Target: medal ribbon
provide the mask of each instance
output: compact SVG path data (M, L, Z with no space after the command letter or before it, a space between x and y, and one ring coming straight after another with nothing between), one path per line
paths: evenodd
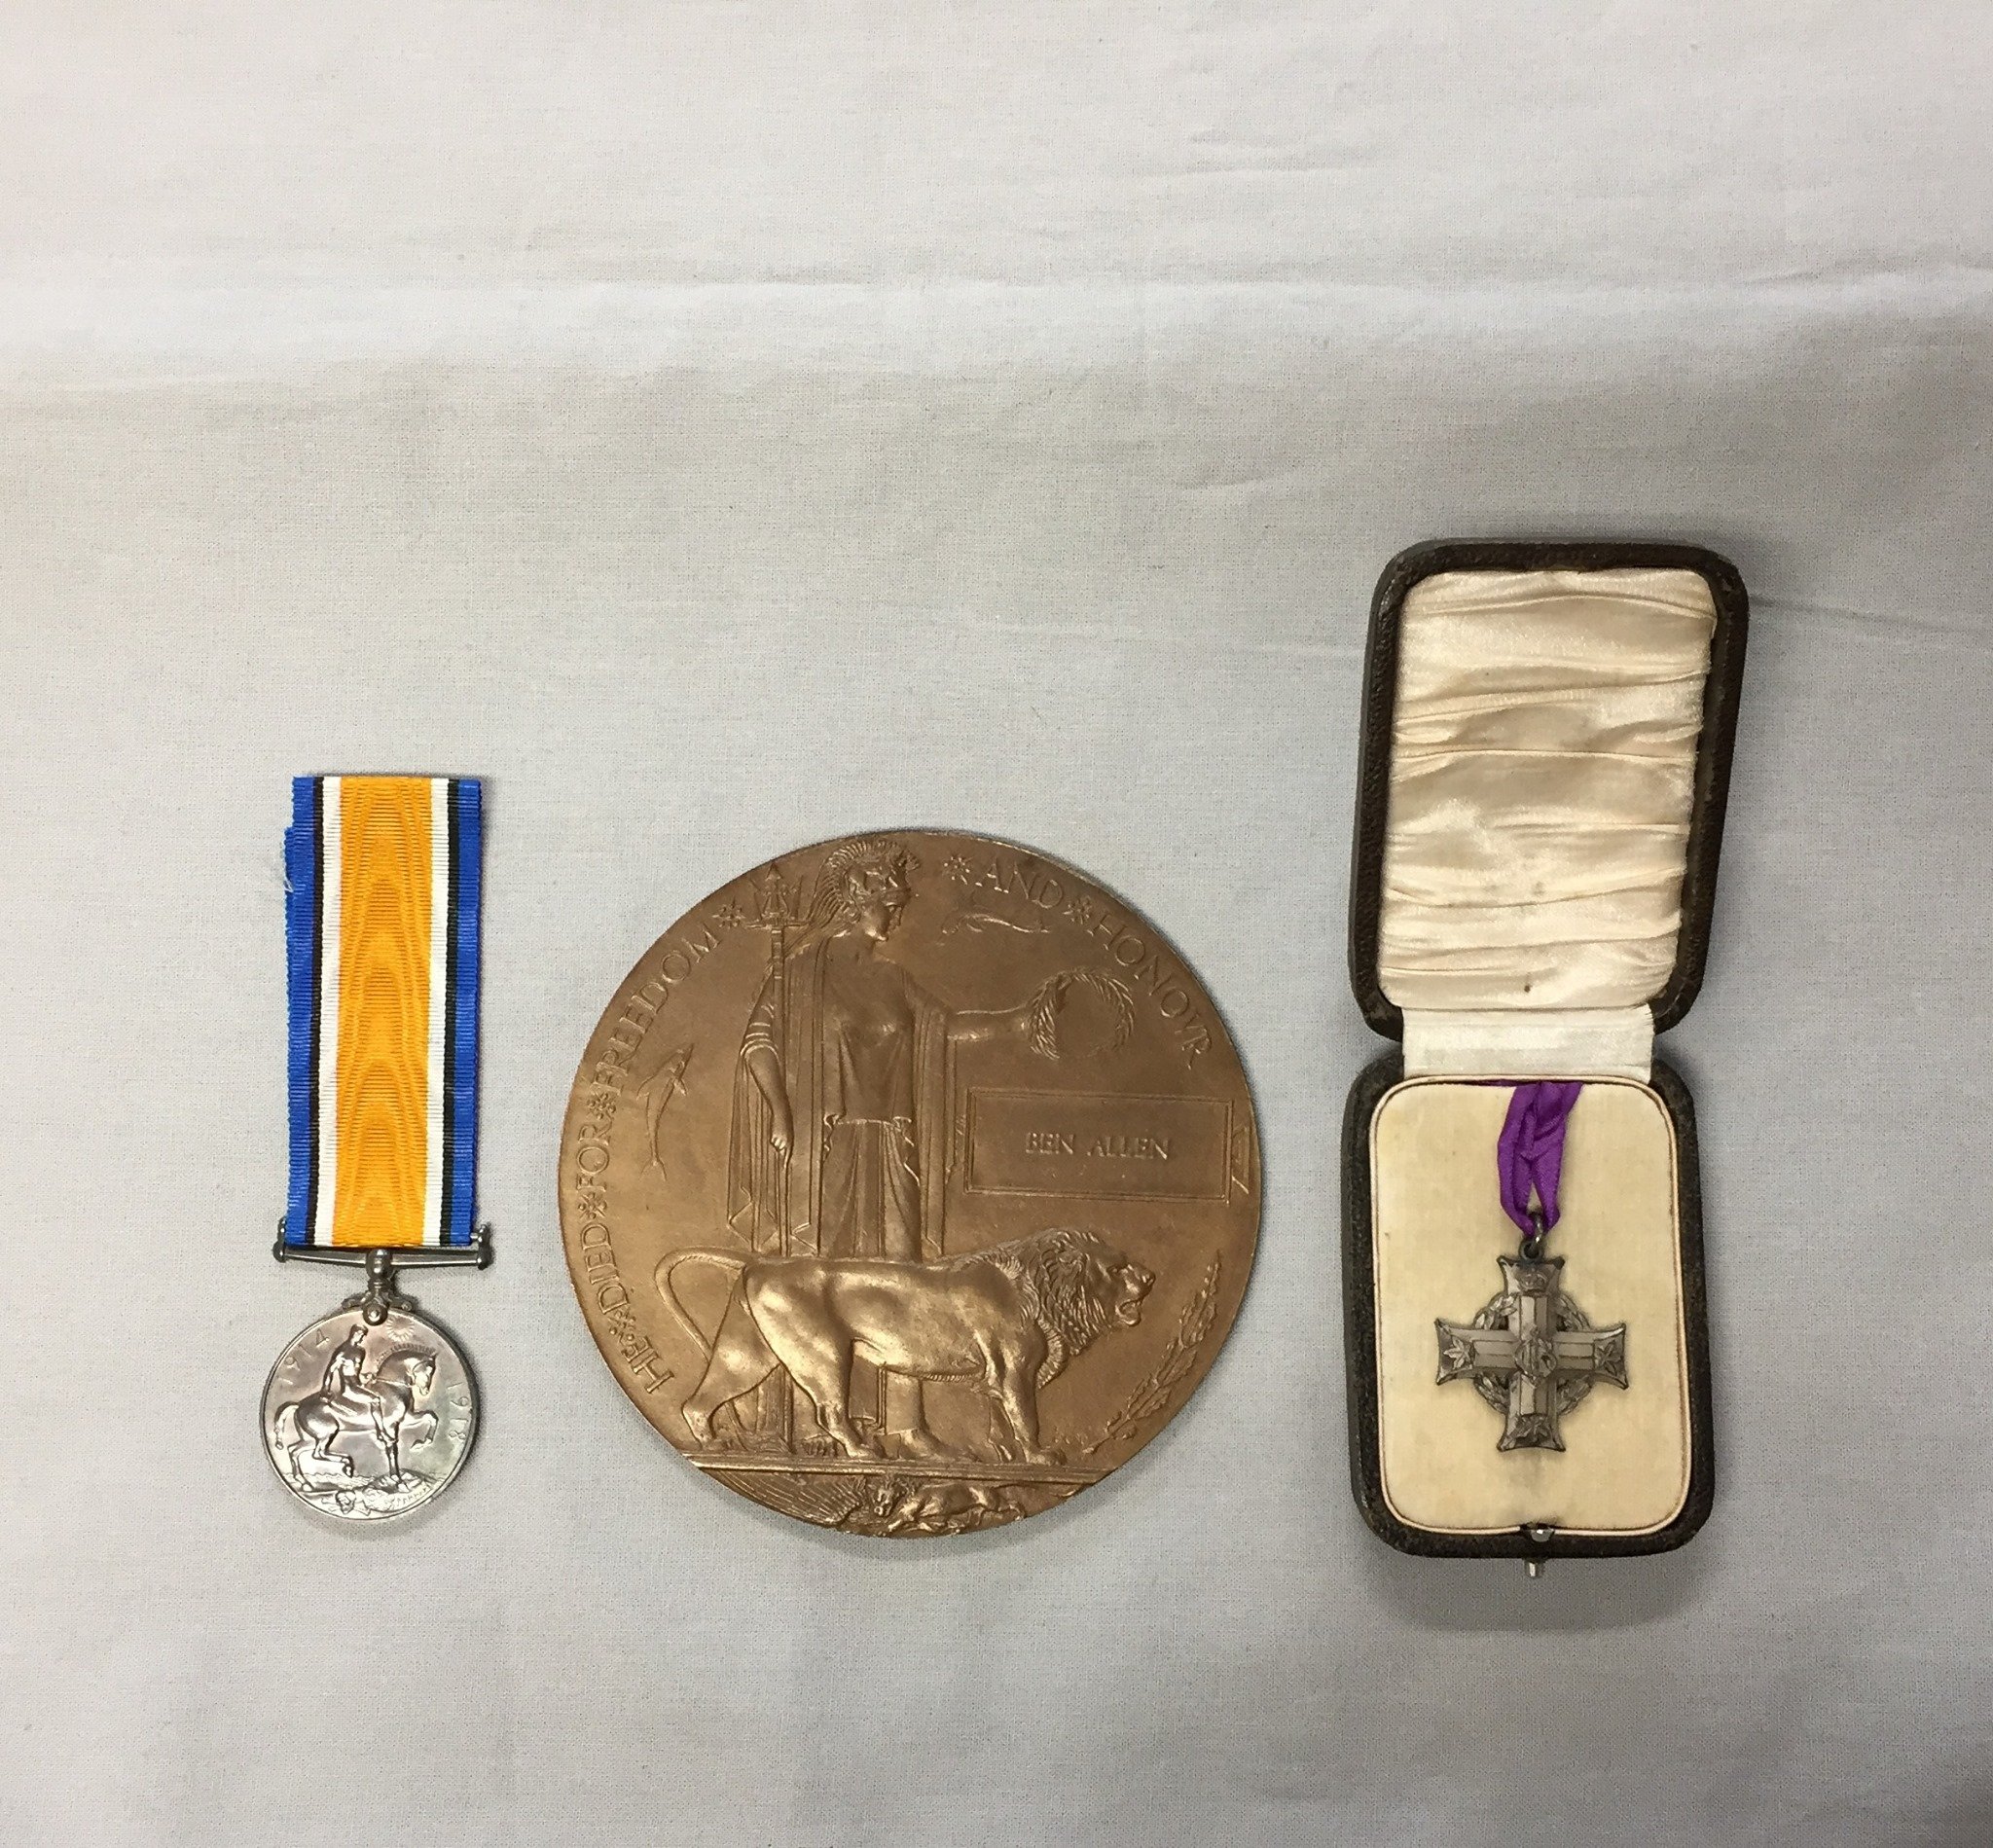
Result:
M290 1246L391 1247L468 1246L473 1239L482 868L482 786L477 779L366 776L295 778L292 821L285 837L291 1174L283 1241Z
M1556 1225L1559 1215L1558 1194L1568 1116L1583 1086L1577 1081L1539 1081L1515 1086L1498 1142L1497 1163L1502 1205L1527 1237ZM1541 1215L1540 1229L1531 1218L1533 1194Z

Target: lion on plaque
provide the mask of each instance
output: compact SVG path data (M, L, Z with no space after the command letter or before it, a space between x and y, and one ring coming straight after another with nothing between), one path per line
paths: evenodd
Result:
M680 1409L692 1436L704 1448L715 1444L714 1415L782 1368L811 1400L823 1431L849 1458L875 1458L883 1453L851 1418L853 1360L910 1380L971 1382L987 1395L1007 1428L1010 1461L1051 1468L1061 1461L1039 1439L1037 1393L1109 1326L1136 1326L1155 1275L1094 1234L1074 1228L1055 1228L978 1251L926 1261L740 1254L695 1248L670 1254L658 1265L655 1281L667 1304L698 1342L707 1361L702 1379ZM673 1278L687 1264L708 1265L730 1275L730 1288L718 1325L709 1335L682 1302Z

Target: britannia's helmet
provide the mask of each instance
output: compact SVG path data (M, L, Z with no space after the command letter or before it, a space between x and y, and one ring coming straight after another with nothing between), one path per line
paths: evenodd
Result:
M863 837L841 844L826 857L819 872L809 914L811 928L821 928L850 914L871 892L892 886L904 886L920 863L900 843L888 837Z

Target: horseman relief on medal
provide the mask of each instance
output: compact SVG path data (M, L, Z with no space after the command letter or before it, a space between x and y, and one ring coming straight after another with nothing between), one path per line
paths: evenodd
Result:
M350 1310L314 1324L279 1360L265 1391L265 1434L272 1461L295 1495L325 1511L363 1518L403 1512L429 1499L451 1479L469 1446L474 1421L469 1383L460 1359L436 1330L411 1316L390 1312L375 1326Z

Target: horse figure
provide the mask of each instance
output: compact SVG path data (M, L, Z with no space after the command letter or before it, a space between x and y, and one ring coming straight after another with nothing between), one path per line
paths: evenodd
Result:
M387 1461L387 1470L376 1482L389 1487L401 1477L400 1445L405 1431L415 1442L426 1437L437 1428L437 1415L417 1408L434 1385L435 1356L424 1349L401 1348L388 1353L366 1377L359 1376L356 1365L343 1378L329 1367L326 1388L280 1408L275 1418L280 1440L285 1419L292 1420L297 1436L287 1447L292 1470L302 1485L306 1482L303 1457L308 1448L314 1462L337 1463L344 1477L354 1476L356 1466L351 1455L335 1455L332 1444L350 1431L371 1434Z

